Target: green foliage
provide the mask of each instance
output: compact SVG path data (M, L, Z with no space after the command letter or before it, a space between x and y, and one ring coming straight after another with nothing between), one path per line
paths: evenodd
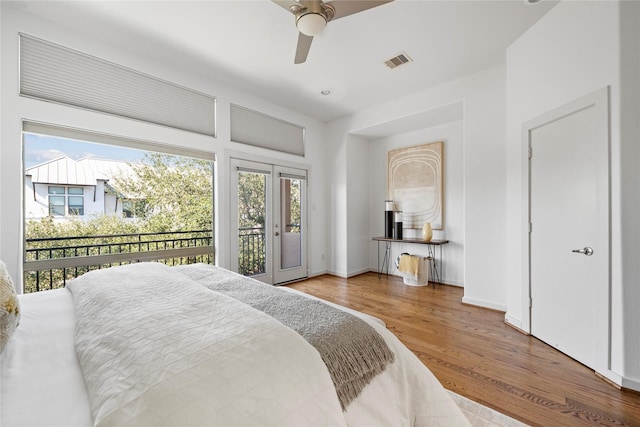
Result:
M266 218L266 182L267 176L259 173L243 172L238 172L238 228L260 228L264 229Z
M140 232L140 228L138 224L124 220L114 215L100 215L92 218L88 221L84 221L76 217L71 217L64 221L56 221L51 215L38 220L31 220L27 221L25 231L26 239L66 237L107 235L118 234L127 234ZM95 243L95 238L91 240Z
M132 165L135 175L133 179L125 176L117 176L111 181L112 186L122 193L137 201L133 204L137 216L141 216L143 230L150 232L211 229L213 221L213 200L212 163L208 161L156 153L147 153L143 163Z
M207 161L161 154L149 153L143 164L132 165L135 177L118 176L109 181L116 193L135 196L129 200L136 219L128 219L115 215L100 214L86 220L76 217L68 217L61 221L50 216L37 220L29 220L25 226L27 261L97 255L109 253L138 252L179 247L210 245L212 240L211 232L185 235L173 234L146 236L142 233L185 232L200 230L212 230L213 220L213 204L212 163ZM64 286L65 282L89 270L110 266L104 265L29 272L25 276L25 292ZM196 262L211 262L210 255L200 255L196 257L164 259L160 261L171 265ZM74 239L50 240L69 237Z
M263 174L248 172L238 172L238 222L239 234L238 257L239 273L246 275L252 275L266 272L266 249L265 242L266 210L266 181L267 177Z

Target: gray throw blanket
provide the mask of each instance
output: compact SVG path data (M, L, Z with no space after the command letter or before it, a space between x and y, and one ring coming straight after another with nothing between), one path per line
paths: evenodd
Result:
M269 315L297 332L316 348L327 367L336 389L343 411L355 399L369 382L386 368L387 364L393 362L395 357L381 336L367 323L355 316L317 300L277 289L269 285L208 265L200 264L196 265L173 267L179 272L210 289L224 294L249 305Z

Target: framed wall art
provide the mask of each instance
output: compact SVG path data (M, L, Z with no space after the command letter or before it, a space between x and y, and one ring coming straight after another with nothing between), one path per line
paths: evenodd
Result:
M443 141L425 144L388 151L388 198L395 202L395 209L403 211L403 227L421 229L426 221L431 223L432 229L443 229Z

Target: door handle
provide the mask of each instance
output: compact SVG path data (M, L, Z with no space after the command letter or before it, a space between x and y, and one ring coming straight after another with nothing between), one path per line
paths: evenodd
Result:
M590 247L585 247L582 249L575 249L571 251L574 253L579 253L583 254L587 256L591 256L593 253L594 252L592 248Z
M279 236L280 233L277 231L275 232L275 236Z

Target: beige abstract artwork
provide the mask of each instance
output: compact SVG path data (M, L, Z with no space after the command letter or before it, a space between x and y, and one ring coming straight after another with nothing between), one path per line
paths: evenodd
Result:
M388 151L388 198L395 202L395 209L403 211L403 228L422 228L425 222L430 222L433 229L443 229L443 142L436 142L410 147Z

